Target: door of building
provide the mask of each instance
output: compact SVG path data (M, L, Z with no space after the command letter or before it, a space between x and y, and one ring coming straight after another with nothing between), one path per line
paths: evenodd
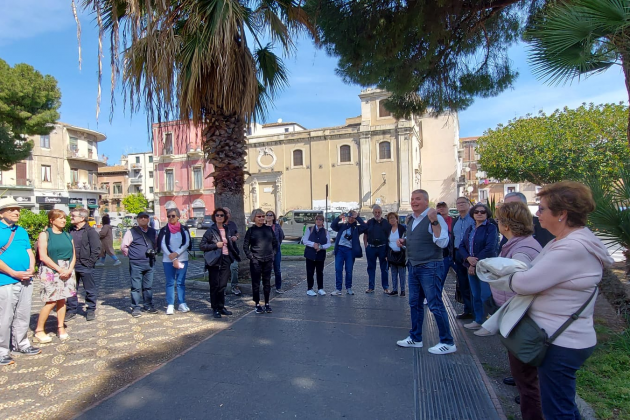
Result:
M27 164L24 162L18 162L16 165L16 185L21 186L26 186L27 184Z

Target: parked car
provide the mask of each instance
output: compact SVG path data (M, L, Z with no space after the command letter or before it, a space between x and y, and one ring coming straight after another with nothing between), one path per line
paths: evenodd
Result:
M202 218L201 225L200 229L209 229L214 223L212 220L212 216L210 215L206 215Z
M307 228L315 225L315 216L324 214L323 210L293 210L288 212L280 218L285 236L293 238L301 238ZM342 213L339 211L331 211L326 213L326 222L329 228L329 233L332 241L336 237L336 233L330 229L330 225L334 219L338 217Z
M204 218L200 217L196 218L191 218L189 219L184 223L186 227L201 229Z
M94 217L88 217L88 222L89 226L94 227L96 223L96 222Z
M457 209L455 208L449 208L449 216L454 217L459 215L459 213Z

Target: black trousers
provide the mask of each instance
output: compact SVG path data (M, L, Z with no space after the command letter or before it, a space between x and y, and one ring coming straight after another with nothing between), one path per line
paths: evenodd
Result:
M266 305L269 301L269 298L271 287L270 281L271 277L271 273L273 266L273 260L265 261L260 261L253 258L250 261L250 271L252 283L253 300L257 305L260 301L260 282L262 277L264 299Z
M98 289L93 276L93 269L83 266L76 265L75 269L76 281L76 286L77 292L80 283L82 282L86 295L85 299L88 310L95 310L97 301ZM78 294L66 299L67 313L77 313L78 303Z
M324 266L325 260L317 261L306 259L307 283L307 290L312 290L314 283L314 274L316 271L317 278L317 282L318 290L323 288L323 276Z
M225 304L225 290L231 275L230 266L233 259L228 255L221 255L217 265L208 266L210 291L210 297L212 309L218 311L224 308Z
M472 302L472 295L468 275L468 269L464 266L462 261L456 250L454 260L455 258L455 271L457 280L457 284L459 288L462 298L464 302L464 313L473 314L474 312Z

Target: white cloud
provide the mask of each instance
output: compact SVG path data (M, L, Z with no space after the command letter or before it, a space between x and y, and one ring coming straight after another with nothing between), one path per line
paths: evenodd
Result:
M0 0L0 45L7 45L17 40L35 37L44 33L60 31L65 29L69 26L75 25L70 0Z

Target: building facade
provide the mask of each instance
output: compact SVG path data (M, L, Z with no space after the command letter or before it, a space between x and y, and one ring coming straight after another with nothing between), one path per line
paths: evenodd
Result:
M127 166L121 165L101 167L98 172L99 184L102 192L100 198L100 214L119 212L124 212L123 200L127 194L129 187L129 171Z
M98 144L106 139L105 135L95 131L58 122L49 135L28 137L35 144L30 158L15 165L11 170L0 172L0 188L4 191L3 196L10 196L36 211L57 208L68 212L71 208L80 207L89 209L91 216L98 207L98 200L101 192L97 179L98 169L106 165L106 158L98 155Z
M214 211L214 191L213 180L207 176L213 172L213 166L205 162L203 150L201 128L197 128L191 123L185 123L181 121L172 121L153 125L153 144L155 169L154 178L154 212L161 222L166 222L166 209L175 207L179 209L183 219L194 217L201 217Z
M534 210L538 201L536 195L541 187L528 182L519 183L515 183L508 180L500 180L489 177L478 162L479 158L477 151L477 139L480 137L468 137L460 139L462 160L462 173L461 177L463 184L463 195L469 198L474 202L479 202L488 203L491 199L497 203L501 203L506 195L511 192L520 192L524 194L528 201L528 203Z
M142 193L149 202L148 211L154 211L155 188L154 179L155 174L154 165L154 157L153 152L145 152L143 153L132 153L121 156L121 165L127 167L129 176L127 194L133 194Z
M376 89L365 89L359 96L361 103L361 115L347 119L344 126L306 130L300 124L279 122L255 127L248 139L248 158L247 169L251 176L246 180L245 197L245 211L247 215L255 208L273 209L279 215L295 209L324 209L326 205L326 185L328 185L328 209L333 210L361 209L366 212L376 203L386 211L410 212L411 191L422 188L428 191L432 202L444 201L453 204L457 195L461 167L458 163L459 129L457 114L440 117L416 117L410 120L396 120L384 107L381 101L388 97L388 92Z

